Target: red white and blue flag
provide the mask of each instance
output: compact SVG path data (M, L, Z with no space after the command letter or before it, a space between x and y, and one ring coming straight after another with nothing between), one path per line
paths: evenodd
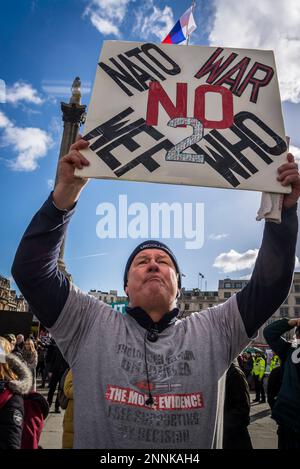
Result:
M193 11L194 7L192 5L180 18L166 37L162 42L168 44L180 44L181 42L186 41L188 37L196 28L196 24L193 15Z

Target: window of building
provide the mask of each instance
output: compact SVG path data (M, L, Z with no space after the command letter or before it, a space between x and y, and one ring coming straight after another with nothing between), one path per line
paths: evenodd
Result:
M226 282L225 284L224 282L224 288L232 288L231 285L231 283L230 282Z
M300 293L300 285L294 285L294 292L296 293Z
M296 305L300 305L300 297L295 297L295 299Z
M207 291L209 292L206 292L206 296L209 297L213 297L218 296L218 292L211 291Z
M294 310L295 317L296 316L300 316L300 308L299 307L295 307Z
M231 296L231 292L224 292L224 298L230 298Z
M209 307L213 307L213 304L209 304Z
M185 306L185 310L189 310L189 304L186 303Z
M203 304L199 304L199 310L202 310L203 308Z
M241 283L235 283L235 288L237 289L241 289L242 287Z

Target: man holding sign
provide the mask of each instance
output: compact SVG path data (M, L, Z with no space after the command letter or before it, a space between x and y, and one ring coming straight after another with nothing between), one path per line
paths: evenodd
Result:
M289 154L286 162L286 143L272 51L187 47L106 41L98 65L95 83L86 123L84 139L79 139L60 161L55 190L32 220L18 248L12 271L17 284L41 321L51 332L73 372L74 382L74 448L204 448L221 447L225 375L229 366L259 328L280 306L288 294L294 270L297 229L297 202L300 195L300 177L293 156ZM222 304L178 321L176 302L181 286L180 268L174 254L165 244L151 240L141 243L131 254L125 267L123 286L130 301L125 315L74 287L57 268L60 246L77 201L88 177L93 177L258 190L284 194L282 224L267 223L261 248L251 280L245 288Z
M57 261L62 240L80 194L88 180L74 175L74 171L90 164L80 152L90 144L81 139L72 145L69 153L61 159L58 171L58 182L53 193L34 217L24 235L17 252L12 271L17 284L40 320L51 332L72 369L74 377L75 433L74 448L203 448L220 447L222 439L222 409L225 372L232 361L247 344L258 329L280 306L288 294L293 275L297 232L297 201L300 195L300 176L292 155L288 154L288 161L279 168L278 179L284 187L291 183L292 191L284 196L282 224L266 223L262 244L251 280L246 287L223 304L192 315L181 321L177 321L176 299L180 291L181 282L180 269L174 255L167 246L157 241L146 241L136 248L129 258L125 269L124 284L129 300L128 314L122 315L100 301L82 292L67 280L57 268Z

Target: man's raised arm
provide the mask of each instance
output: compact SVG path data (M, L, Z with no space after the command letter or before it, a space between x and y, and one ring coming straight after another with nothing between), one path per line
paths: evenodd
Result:
M284 318L279 320L275 321L264 328L263 333L266 341L270 346L275 353L279 356L281 360L285 360L288 352L292 345L285 339L282 336L284 333L298 326L300 327L300 319L292 319Z
M74 207L87 180L74 176L75 168L81 168L90 163L80 154L80 150L88 147L88 142L80 139L70 147L70 152L61 159L58 166L57 183L54 191L33 218L23 236L17 251L12 268L12 274L20 290L33 309L40 321L47 327L51 327L55 322L63 308L69 293L69 283L65 276L58 270L57 263L62 242L70 219L74 211Z
M248 337L251 337L268 318L277 310L287 297L289 292L293 276L295 261L295 253L298 227L297 208L297 204L300 194L300 178L297 165L294 161L293 155L289 154L287 163L283 164L278 170L279 174L278 178L284 186L288 184L292 184L292 192L284 196L283 204L282 219L281 224L276 224L268 221L265 225L262 243L251 279L247 286L243 290L237 294L237 299L239 310L243 320Z
M59 163L57 177L57 183L53 195L53 200L56 207L61 210L71 210L79 198L81 191L88 181L89 179L77 177L74 174L75 168L80 169L89 165L89 162L79 151L85 149L89 146L89 143L82 139L78 139L70 148L70 152L61 159Z

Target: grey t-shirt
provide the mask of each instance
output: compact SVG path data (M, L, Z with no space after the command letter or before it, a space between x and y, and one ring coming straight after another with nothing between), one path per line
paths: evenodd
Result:
M67 301L58 319L50 331L73 371L74 407L74 448L162 449L166 448L183 449L221 447L224 392L224 376L231 362L249 342L237 305L236 296L232 297L223 304L192 315L177 322L160 333L157 342L149 342L146 338L147 331L130 316L121 314L102 302L71 285ZM154 401L152 406L144 404L148 397L146 360L151 391Z

